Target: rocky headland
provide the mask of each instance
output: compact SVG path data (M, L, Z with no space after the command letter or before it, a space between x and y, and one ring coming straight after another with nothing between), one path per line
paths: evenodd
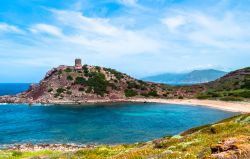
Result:
M163 84L141 81L143 80L138 80L126 74L117 71L113 69L96 66L85 65L81 66L82 65L76 62L75 66L66 66L62 65L49 71L39 83L39 84L32 84L28 90L15 96L4 96L0 97L0 103L39 103L50 104L48 103L57 104L63 104L68 103L68 104L104 102L128 101L131 98L164 98L168 99L177 98L192 98L196 94L205 90L206 88L201 85L194 85L191 87L176 87Z
M209 106L220 109L242 112L250 112L249 100L250 98L250 68L246 68L234 71L214 81L208 83L184 86L171 86L169 85L138 80L128 75L109 68L87 65L82 65L80 59L76 59L74 66L68 66L62 65L52 69L46 73L45 77L37 84L32 84L28 90L14 96L0 96L0 103L13 103L42 104L83 104L123 102L149 102L181 104L200 105Z

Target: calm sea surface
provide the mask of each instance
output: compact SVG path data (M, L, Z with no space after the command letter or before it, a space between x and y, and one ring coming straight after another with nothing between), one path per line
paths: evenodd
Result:
M28 90L28 89L30 85L29 83L0 83L0 96L5 95L14 95L21 92Z
M217 121L237 114L203 107L197 107L184 105L158 104L151 103L147 104L141 103L134 104L128 103L126 104L118 104L106 105L102 104L81 106L77 105L66 105L60 106L56 105L46 106L29 106L21 104L5 105L4 104L0 105L0 145L19 143L66 143L89 144L104 144L127 143L146 141L165 136L177 134L189 128Z

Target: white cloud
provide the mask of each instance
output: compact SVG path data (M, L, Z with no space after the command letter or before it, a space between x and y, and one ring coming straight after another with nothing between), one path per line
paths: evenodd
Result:
M176 29L179 29L177 28L185 24L186 22L186 20L183 16L179 15L178 16L172 17L168 17L161 20L163 24L167 25L167 27L171 30L169 31L175 32Z
M70 34L65 35L63 39L65 41L76 44L81 45L82 48L87 48L91 50L96 53L103 54L107 55L107 53L114 56L120 56L130 54L138 54L148 52L154 52L160 49L161 46L158 40L148 35L144 32L133 30L126 29L122 27L114 25L109 19L97 18L90 18L85 16L78 12L68 11L59 11L53 10L52 12L54 13L56 18L59 22L61 26L68 28L70 30Z
M4 23L0 23L0 32L11 33L20 33L21 34L25 32L23 31L16 26L11 25Z
M50 25L46 24L37 24L33 25L30 29L31 32L35 34L43 33L55 36L62 36L62 32L60 28Z
M45 21L44 24L33 24L27 29L33 33L24 35L13 39L10 37L0 39L0 53L1 57L15 58L14 62L11 67L15 65L20 65L29 67L33 66L50 68L62 64L71 65L75 57L79 57L91 64L113 67L121 71L129 73L138 77L149 73L173 71L181 71L189 69L213 67L222 68L237 68L248 65L250 56L249 52L250 48L249 44L250 38L250 19L246 12L224 10L214 7L214 10L207 11L197 8L186 8L177 6L174 9L170 6L158 9L143 6L141 1L138 5L137 1L121 1L119 2L129 7L118 11L118 14L101 18L96 15L82 13L74 10L80 10L81 6L68 10L50 10L51 16L51 21ZM141 5L146 9L143 10L137 7ZM16 30L14 29L2 29L0 24L0 30ZM0 60L0 64L5 60ZM216 9L218 12L214 13Z
M226 48L232 48L241 49L250 48L245 40L248 39L250 40L250 29L245 26L250 26L250 23L242 23L234 14L229 12L221 14L221 16L214 16L200 12L196 11L178 11L169 15L173 16L168 16L162 19L162 23L166 25L169 32L174 34L175 37L188 42L205 47Z
M130 6L136 6L137 4L137 0L119 0L117 1L125 5Z

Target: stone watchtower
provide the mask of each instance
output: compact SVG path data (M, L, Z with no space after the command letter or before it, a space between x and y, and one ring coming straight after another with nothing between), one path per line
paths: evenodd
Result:
M82 69L81 59L77 58L76 60L75 58L75 69L78 70Z

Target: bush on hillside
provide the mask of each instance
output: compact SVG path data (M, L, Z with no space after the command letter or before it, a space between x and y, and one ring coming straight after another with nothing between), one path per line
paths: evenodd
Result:
M52 92L53 90L53 88L49 88L48 91L48 92Z
M70 75L68 75L67 77L67 81L68 80L72 81L73 79L74 78Z
M148 94L148 96L157 97L159 96L156 90L151 90Z
M68 73L73 71L71 70L73 69L68 68L67 67L64 71Z
M91 87L92 89L93 87L94 92L99 95L104 96L104 95L107 91L107 88L109 84L106 80L105 75L101 73L93 72L91 72L90 76L87 82L87 85Z
M102 67L96 66L95 65L95 69L99 72L100 72L101 68Z
M240 97L246 98L250 98L250 91L248 90L244 90L246 91L239 92L237 95Z
M242 101L242 99L238 97L224 97L219 100L226 101Z
M209 99L211 97L209 95L205 94L199 94L195 97L198 99L204 100L205 99Z
M76 85L77 84L79 84L83 85L87 83L86 79L82 77L77 77L75 80Z
M124 77L123 74L115 70L116 69L105 68L104 70L109 72L115 76L118 80L122 79Z
M59 94L60 94L64 92L65 91L67 91L63 88L59 88L55 91Z
M136 88L134 89L139 89L141 87L139 85L134 82L128 81L127 83L128 87L127 85L128 89L129 89Z
M85 91L85 89L81 87L77 90L81 91Z
M135 91L130 89L126 89L124 92L126 97L133 97L139 94Z
M250 81L245 81L244 85L242 85L242 89L250 89Z

